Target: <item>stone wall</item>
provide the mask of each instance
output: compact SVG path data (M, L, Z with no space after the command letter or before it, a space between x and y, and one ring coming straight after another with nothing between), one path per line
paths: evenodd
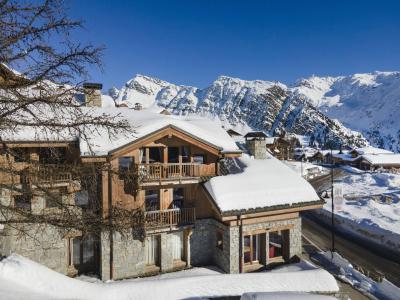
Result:
M239 226L229 227L213 219L196 220L195 228L190 241L191 251L191 262L193 266L215 265L227 273L239 273L240 257L240 237ZM275 228L283 228L287 226L292 226L288 231L287 237L289 240L289 248L286 255L288 259L296 255L301 255L301 219L299 218L285 220L265 222L248 225L243 225L242 232L250 232L258 230L269 230ZM217 231L221 231L223 239L223 246L220 250L216 245ZM268 261L268 246L265 253L262 263L267 265ZM268 245L268 234L265 234L265 244Z
M128 236L122 236L118 233L115 232L113 240L113 271L114 279L120 279L139 276L147 273L146 267L145 248L145 243L136 238L132 235ZM160 237L160 272L165 272L172 271L174 267L172 240L171 234L167 232L157 233ZM101 276L102 280L106 280L110 279L110 252L109 233L103 233L101 239Z
M288 239L289 237L289 248L287 252L288 258L289 259L296 255L300 255L302 250L301 233L301 218L295 218L291 219L277 221L265 222L243 226L243 232L249 232L253 231L266 229L273 230L273 228L280 228L288 226L293 226L289 230ZM266 238L266 244L268 244L268 233L265 238ZM268 252L268 248L267 246L266 261L267 263Z
M200 219L202 220L197 220L190 241L190 248L191 264L194 266L200 266L215 265L227 273L238 273L238 261L239 257L235 247L238 246L238 238L239 234L238 227L229 227L213 219ZM223 240L222 249L217 248L217 233L219 230L222 234Z
M252 140L247 140L246 142L246 146L251 155L253 155L255 159L266 159L267 157L266 140L264 139L254 139Z
M12 253L16 253L46 266L47 267L63 274L67 274L68 270L68 252L67 239L63 239L62 235L54 226L46 225L36 225L30 224L20 226L26 233L22 234L18 229L12 228L6 225L1 231L0 236L0 251L1 255L9 255Z

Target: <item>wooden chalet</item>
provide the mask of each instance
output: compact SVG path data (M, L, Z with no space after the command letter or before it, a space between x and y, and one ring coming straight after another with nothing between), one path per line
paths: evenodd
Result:
M193 266L216 265L229 274L250 271L275 263L289 261L301 252L301 221L298 212L321 207L323 203L304 179L293 179L303 198L274 205L268 204L271 199L259 198L261 204L250 204L240 209L226 210L218 195L210 185L235 176L229 176L229 164L241 158L241 152L225 130L209 121L194 120L190 122L171 116L143 111L123 110L125 118L138 128L132 137L120 136L109 141L100 134L92 137L95 145L90 151L86 141L76 136L64 141L28 141L15 136L4 142L13 152L11 162L19 172L12 178L1 177L3 182L15 181L21 186L34 189L36 183L49 184L60 194L66 188L69 192L66 201L85 209L90 209L90 200L98 196L101 204L100 215L113 222L113 208L119 207L142 213L143 219L138 228L132 228L132 234L124 236L117 232L100 232L96 235L84 236L79 232L62 235L50 226L38 238L42 243L53 242L54 247L48 250L35 246L36 241L19 242L12 228L6 226L3 230L3 237L8 236L7 240L0 239L2 254L16 252L42 263L64 274L96 273L103 279L119 279L176 270ZM37 196L27 199L11 192L2 191L2 195L18 207L32 210L55 209L45 196ZM95 193L90 193L79 176L65 166L74 165L83 169L94 164L102 168L97 168ZM258 184L271 190L283 180L277 181L275 171L280 169L280 162L272 158L254 161L274 163L263 167L262 171L273 175L269 181ZM253 143L254 151L261 154L261 158L267 157L265 143ZM241 187L242 198L239 203L252 202L247 195L247 184L234 184ZM266 135L249 134L244 137L250 140L265 140ZM4 164L10 161L4 154L0 158ZM296 175L289 171L289 177ZM55 156L48 152L58 152ZM30 172L34 168L39 172Z

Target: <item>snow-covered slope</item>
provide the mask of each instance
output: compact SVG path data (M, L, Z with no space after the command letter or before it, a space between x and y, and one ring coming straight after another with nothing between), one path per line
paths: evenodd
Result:
M221 76L209 86L203 89L189 86L182 86L173 84L157 79L137 74L133 79L129 80L120 90L113 88L108 92L118 105L123 103L133 108L136 103L140 103L145 107L160 106L168 109L175 114L187 114L194 113L213 118L217 117L228 126L243 132L250 128L270 132L279 132L283 130L297 134L311 136L311 140L324 144L329 141L333 141L337 146L341 144L354 145L363 145L367 142L359 133L349 130L339 122L329 118L319 111L309 102L305 96L294 93L283 83L257 80L249 81L225 76Z
M393 151L400 152L400 118L397 116L400 111L400 72L375 72L364 74L355 74L350 76L330 77L318 77L314 76L307 79L299 80L291 89L294 95L303 96L324 113L331 118L337 118L347 127L360 132L375 146L385 148Z

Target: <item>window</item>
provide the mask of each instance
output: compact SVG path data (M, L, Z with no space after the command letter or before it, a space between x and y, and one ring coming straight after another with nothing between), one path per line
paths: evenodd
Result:
M149 150L149 163L151 163L162 162L163 152L163 148L159 147L150 147Z
M217 230L216 233L216 247L221 250L223 250L223 232L221 230Z
M81 236L70 239L70 257L71 257L70 261L78 270L83 271L87 271L88 269L86 267L91 265L94 266L96 261L96 241L94 235L88 235L84 237Z
M146 237L145 244L145 260L147 265L154 265L159 266L160 248L159 236L157 235L153 235L151 236Z
M39 161L40 163L49 164L55 164L64 163L65 161L66 152L66 148L40 148L39 151Z
M189 147L187 146L182 146L182 152L181 150L182 156L182 163L189 163L190 161Z
M18 195L14 196L14 203L15 207L21 209L30 211L31 209L31 195L28 195L24 194L22 195Z
M179 161L179 147L168 147L168 163L178 163Z
M16 148L12 149L12 152L11 152L14 158L14 162L28 162L29 160L29 152L27 148Z
M134 167L134 157L121 157L118 159L118 163L119 175L118 173L119 179L125 179L128 174L128 173L130 170L132 171Z
M269 235L269 258L273 258L282 257L283 253L282 249L283 244L282 231L278 231L274 232L270 232Z
M153 211L160 210L159 191L160 190L145 190L145 207L146 211Z
M261 253L263 250L265 254L265 248L264 250L261 246L261 234L255 234L253 235L245 235L243 239L243 255L244 263L247 264L251 264L255 262L259 262L261 259Z
M205 156L203 155L194 155L193 157L193 161L194 163L203 164L205 163Z
M179 209L183 207L184 191L184 189L182 188L174 188L173 191L173 197L172 208L176 209L180 208Z
M184 250L183 243L183 232L181 231L179 232L177 232L171 233L172 254L174 260L184 260L184 253L183 248Z

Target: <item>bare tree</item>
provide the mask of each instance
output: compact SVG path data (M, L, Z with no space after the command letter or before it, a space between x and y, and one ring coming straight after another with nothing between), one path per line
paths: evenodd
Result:
M49 142L47 157L52 162L49 168L48 161L35 159L11 144L18 141L18 137L30 136L42 143L56 139L68 139L77 136L88 143L90 153L95 151L91 148L91 136L102 133L111 138L117 135L133 132L130 124L119 115L112 115L83 107L76 95L83 93L82 84L88 77L87 67L93 65L101 68L101 55L104 48L78 43L71 38L71 34L82 27L82 22L68 18L65 3L61 0L26 1L22 0L0 0L0 144L1 150L0 189L11 195L19 197L19 206L11 201L0 201L0 223L16 228L26 234L25 226L32 228L31 224L52 225L66 232L77 230L86 233L94 233L105 229L122 231L133 226L136 222L140 222L140 212L111 207L107 215L113 215L113 220L105 216L99 194L100 174L105 171L112 177L114 171L105 163L80 164L79 160L65 162L56 149ZM35 210L29 205L22 205L34 196L42 196L49 200L51 209L43 210ZM67 189L55 189L55 179L66 175L72 184ZM81 193L85 190L90 201L86 203L77 203L75 194ZM23 168L15 163L16 160L24 161Z

